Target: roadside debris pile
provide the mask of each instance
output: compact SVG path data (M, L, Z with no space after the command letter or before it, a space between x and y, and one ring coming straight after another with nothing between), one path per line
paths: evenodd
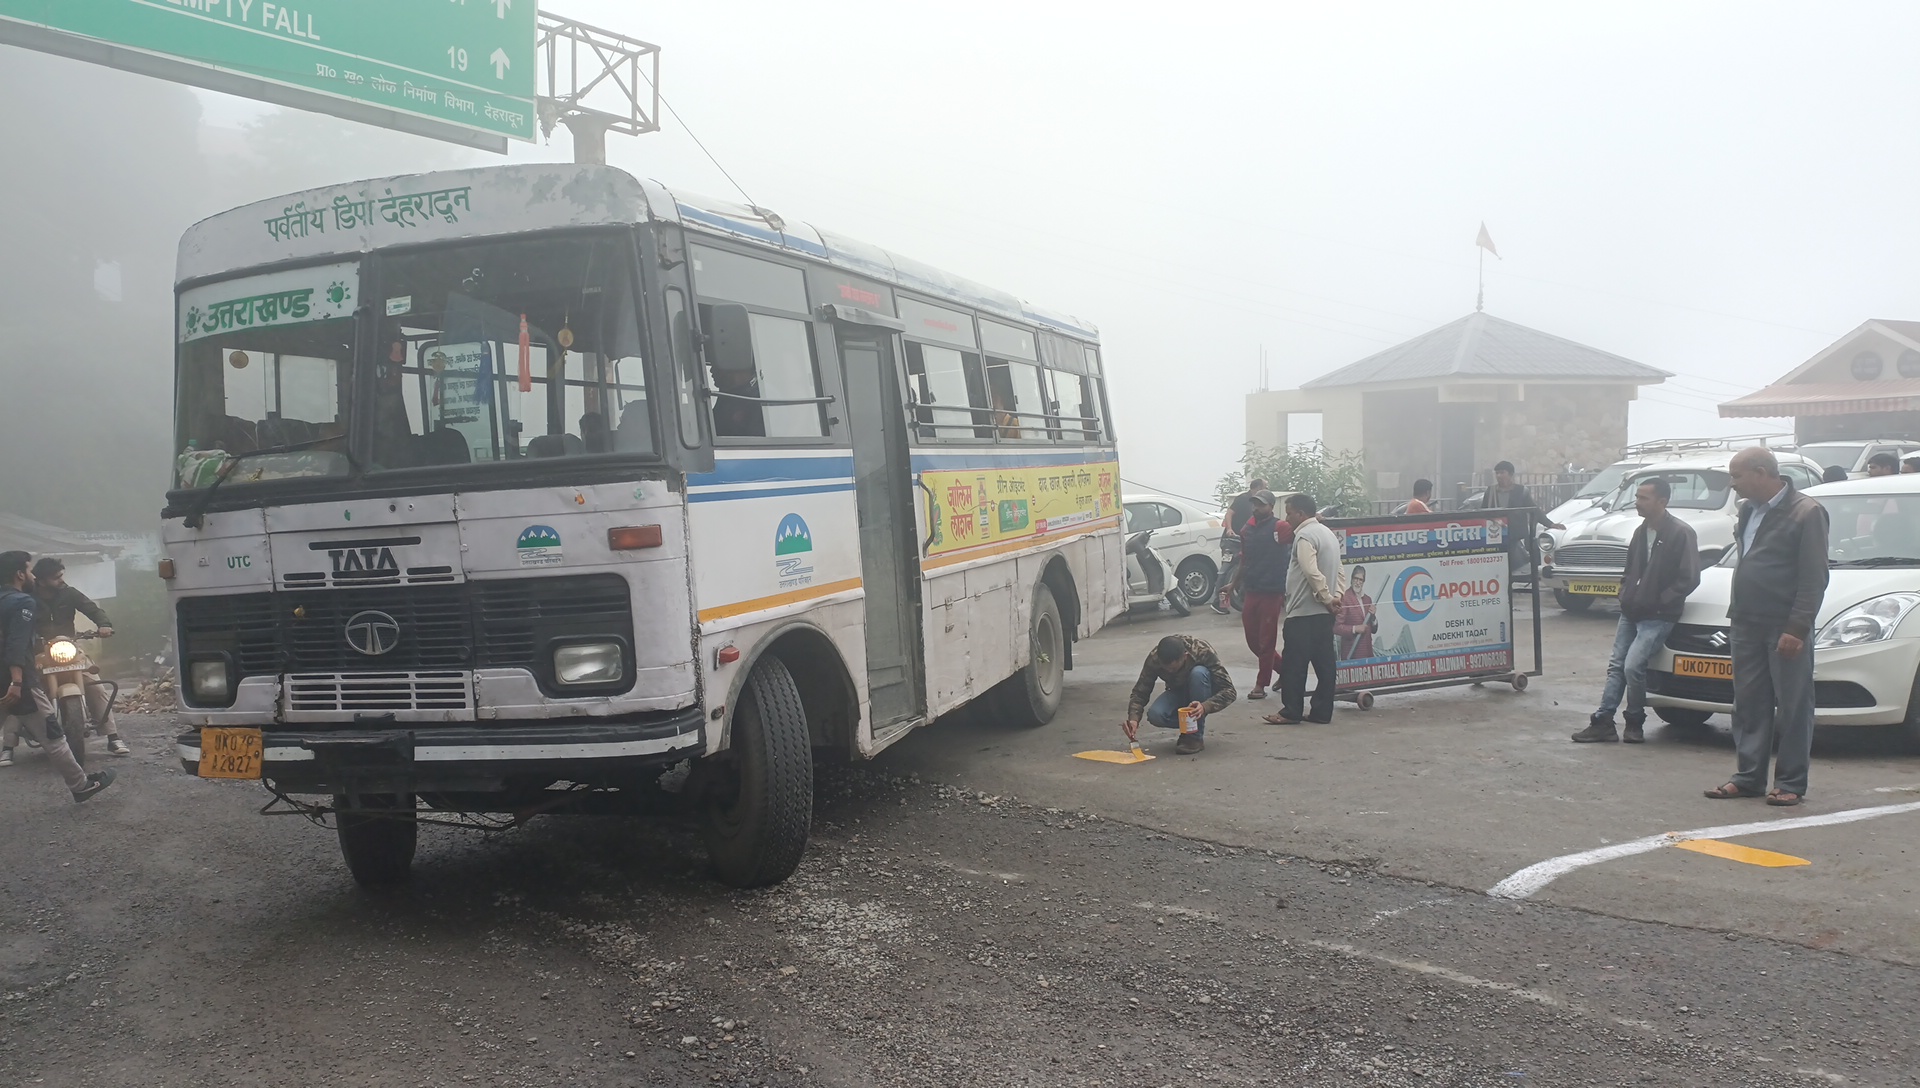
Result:
M140 685L137 689L123 690L115 708L118 712L137 714L160 714L171 713L177 709L176 678L174 670L168 670L159 676Z

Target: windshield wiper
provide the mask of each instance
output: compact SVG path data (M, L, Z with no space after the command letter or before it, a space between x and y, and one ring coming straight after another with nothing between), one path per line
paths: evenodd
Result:
M341 436L331 436L302 442L262 448L229 455L228 459L209 486L196 499L183 520L184 527L195 529L202 527L205 515L217 490L232 474L241 461L254 457L302 451L327 442L342 441ZM350 466L357 473L361 468L349 450L343 450Z
M1830 567L1849 567L1868 568L1902 566L1920 566L1920 558L1903 556L1875 556L1860 559L1830 561Z

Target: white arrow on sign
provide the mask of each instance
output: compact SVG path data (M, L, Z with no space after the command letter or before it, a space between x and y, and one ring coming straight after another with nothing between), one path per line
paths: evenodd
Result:
M512 7L512 0L495 0L495 4L498 18L504 19L507 11Z
M496 79L504 79L505 70L511 67L509 58L502 48L497 48L488 58L496 70Z

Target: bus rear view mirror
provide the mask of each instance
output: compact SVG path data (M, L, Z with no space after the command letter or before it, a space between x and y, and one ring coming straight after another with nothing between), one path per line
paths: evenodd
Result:
M709 320L709 363L716 370L750 374L754 372L749 313L743 305L719 304L711 306Z

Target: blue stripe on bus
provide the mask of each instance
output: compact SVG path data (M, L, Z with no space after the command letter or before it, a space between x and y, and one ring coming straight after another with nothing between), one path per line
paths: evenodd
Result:
M848 491L854 490L854 484L850 481L838 483L806 486L752 490L709 491L688 494L688 502L708 502L744 499L778 497Z
M1101 450L1082 454L1014 454L1002 456L986 454L915 454L910 458L914 470L961 470L1018 467L1049 467L1112 463L1116 459L1113 452Z
M777 457L730 459L716 459L714 472L690 473L687 481L694 486L721 484L829 479L851 477L854 473L852 456L846 455L811 458Z
M822 258L828 257L828 252L824 246L794 234L778 232L743 221L705 211L675 200L677 208L682 219L690 219L731 232L742 234L773 245L792 249Z

